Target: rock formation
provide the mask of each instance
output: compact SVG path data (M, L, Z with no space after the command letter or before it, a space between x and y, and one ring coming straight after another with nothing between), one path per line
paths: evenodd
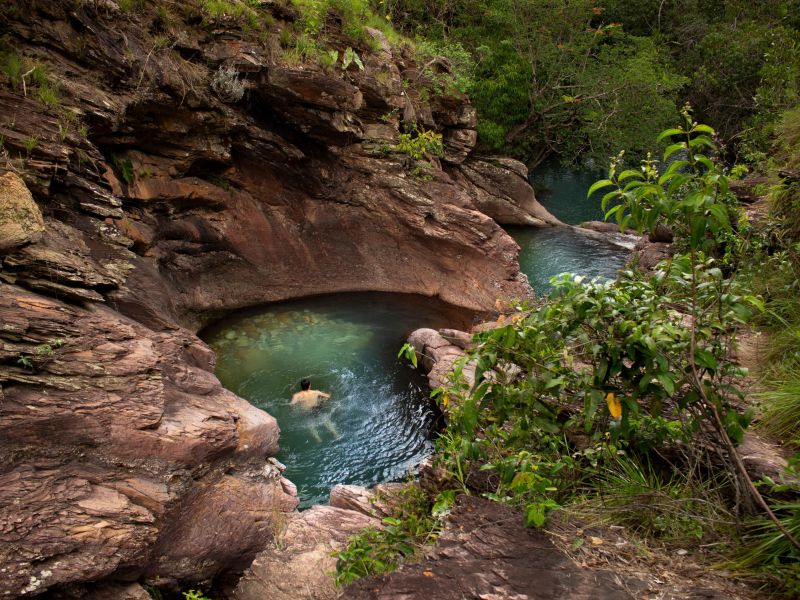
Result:
M496 600L528 598L630 600L637 596L629 590L642 590L645 586L629 577L622 578L610 570L592 570L579 567L555 547L547 535L540 530L524 527L521 514L508 506L481 498L461 495L435 545L421 563L408 565L388 575L364 577L345 589L344 597L353 600L386 600L416 598L434 598L438 600L457 600L468 597Z
M128 583L141 578L190 584L243 568L252 556L271 542L297 503L293 487L269 458L277 452L278 428L274 419L221 388L213 373L214 355L195 335L206 316L253 304L328 292L368 290L419 293L473 310L489 310L497 298L523 297L530 289L516 262L518 247L495 222L555 222L536 204L518 163L473 158L476 113L459 94L423 95L401 83L416 67L410 52L391 48L379 31L355 46L365 65L324 67L285 55L278 40L297 15L280 3L261 3L262 32L246 31L244 17L206 15L198 1L158 6L102 0L11 0L2 6L3 56L18 57L26 73L0 75L0 329L0 597L16 597L70 589L71 593L139 597L142 590ZM396 149L402 120L443 134L445 156L417 162ZM336 14L327 26L338 40Z

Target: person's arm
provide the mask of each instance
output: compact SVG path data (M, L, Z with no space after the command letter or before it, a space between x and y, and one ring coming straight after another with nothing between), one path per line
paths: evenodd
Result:
M317 391L316 393L321 397L325 399L330 399L331 395L328 393Z
M290 405L290 406L296 404L299 400L299 396L298 394L294 394L291 400Z

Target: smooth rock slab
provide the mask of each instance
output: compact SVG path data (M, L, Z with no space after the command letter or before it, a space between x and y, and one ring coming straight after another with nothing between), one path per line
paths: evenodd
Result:
M547 536L539 530L524 527L521 514L509 507L480 498L460 496L437 543L423 562L407 565L392 574L361 579L344 590L341 597L350 600L410 600L414 599L461 600L465 598L488 600L626 600L634 598L611 572L581 568L554 546Z

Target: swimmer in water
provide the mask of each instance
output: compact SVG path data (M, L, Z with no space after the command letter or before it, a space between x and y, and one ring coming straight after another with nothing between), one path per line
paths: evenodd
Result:
M330 399L330 394L315 390L310 389L310 381L307 377L300 381L301 391L294 394L290 403L290 405L299 404L306 410L310 410L317 407L322 399Z
M321 400L326 400L331 398L330 394L316 390L310 388L310 380L307 378L303 378L300 383L301 391L294 394L290 403L290 405L298 404L307 411L311 411L320 405ZM323 423L326 428L336 439L340 436L334 425L329 418L325 418ZM315 426L312 425L309 429L311 436L318 442L322 441L317 431Z

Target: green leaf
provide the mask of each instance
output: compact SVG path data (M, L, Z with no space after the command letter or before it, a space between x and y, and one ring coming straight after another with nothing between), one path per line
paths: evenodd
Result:
M713 204L709 209L709 211L716 221L723 227L729 230L731 226L727 208L721 204Z
M604 195L601 201L601 209L605 211L608 201L617 197L621 195L621 194L618 190L614 190L616 191L609 192Z
M684 160L678 160L671 163L670 164L664 174L660 176L658 181L659 185L662 185L671 179L675 175L677 174L680 169L688 165L688 161Z
M400 349L397 355L397 358L405 358L411 362L414 368L418 367L416 352L413 346L406 342Z
M695 361L697 365L707 368L711 370L715 370L719 367L717 361L712 352L699 348L695 350Z
M591 196L594 192L600 189L613 185L613 181L606 179L598 181L591 185L587 193L587 198Z
M676 152L685 148L685 142L680 142L671 145L667 147L664 153L662 161L666 162L669 157Z
M703 219L696 218L691 224L690 245L696 249L699 245L701 240L704 238L706 229L705 225L707 225Z
M533 503L526 506L526 526L542 527L546 521L546 515L545 506L541 503Z
M548 380L545 385L545 389L551 389L563 385L564 381L562 377L556 377Z
M469 435L473 434L478 422L478 410L476 402L474 398L470 397L464 402L461 417L461 424L465 432Z
M691 130L691 132L698 132L707 133L711 135L716 133L714 129L707 125L703 124L696 124Z
M628 169L619 174L618 179L617 177L619 183L631 177L635 177L639 179L643 179L643 175L640 171L632 169Z
M667 394L672 395L674 392L675 384L672 378L668 374L664 373L658 373L656 376L657 379L667 393Z
M447 513L454 505L457 492L456 490L446 490L439 493L436 498L433 506L431 512L434 517L440 517Z
M664 139L672 136L685 134L686 132L681 129L673 128L672 129L668 129L664 131L658 136L657 141L659 143Z
M610 218L624 210L624 205L618 204L610 209L609 211L605 213L604 218L605 221L609 221Z

